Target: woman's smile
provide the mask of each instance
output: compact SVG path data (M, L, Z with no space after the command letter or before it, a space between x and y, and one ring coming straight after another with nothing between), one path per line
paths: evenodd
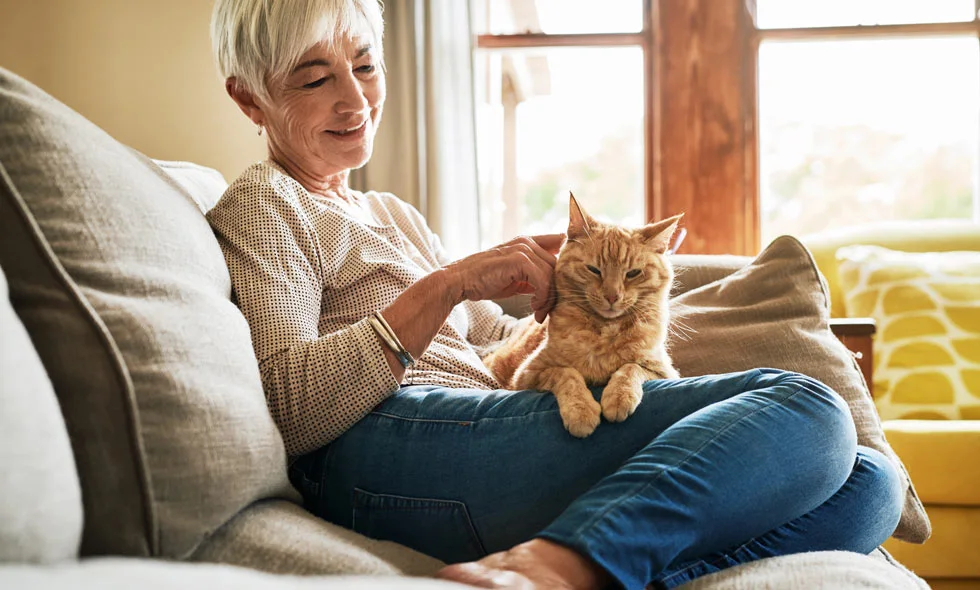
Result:
M355 141L363 139L365 136L370 119L366 119L359 124L353 127L349 127L333 130L327 130L324 132L337 139L343 141Z

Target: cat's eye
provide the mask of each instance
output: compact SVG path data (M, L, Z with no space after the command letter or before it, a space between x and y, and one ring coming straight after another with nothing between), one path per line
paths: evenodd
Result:
M626 277L629 279L635 278L641 274L641 270L639 269L632 269L626 273Z
M587 265L587 269L591 272L597 276L601 276L601 270L591 265Z

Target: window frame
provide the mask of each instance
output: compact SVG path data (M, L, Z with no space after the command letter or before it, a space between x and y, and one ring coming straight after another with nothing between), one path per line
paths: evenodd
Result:
M751 59L757 67L761 43L769 42L846 41L857 40L930 38L975 36L980 44L980 0L974 0L973 21L868 25L849 25L789 28L759 28L756 23L756 0L745 0L752 17L754 31L752 41ZM758 128L759 109L758 82L757 76L750 88L755 92L751 99L755 106L752 116L754 125ZM757 209L760 205L761 186L757 181L755 201ZM979 194L974 194L974 221L977 220ZM974 182L974 187L980 187L980 169ZM757 231L756 241L761 239L761 225ZM980 144L976 148L980 153Z
M476 49L510 49L550 47L640 47L644 57L644 214L649 221L686 211L685 223L692 228L684 245L684 253L754 255L760 247L760 209L758 60L761 43L769 41L806 41L975 35L980 43L980 0L975 0L973 21L955 22L761 29L757 25L756 0L643 0L643 24L640 32L579 34L521 33L476 35Z
M655 175L652 155L654 144L653 139L655 131L653 118L655 101L653 77L647 73L655 71L654 60L655 39L652 24L654 16L652 12L658 0L642 0L642 29L636 32L602 33L519 33L503 34L483 33L476 35L474 49L483 50L577 47L584 48L639 47L643 54L643 68L645 73L643 86L644 124L644 210L643 214L646 219L657 218L651 211L657 211L654 195Z

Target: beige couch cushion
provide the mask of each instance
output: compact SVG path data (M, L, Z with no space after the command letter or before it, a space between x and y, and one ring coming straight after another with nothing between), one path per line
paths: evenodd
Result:
M676 327L670 341L672 358L681 375L688 376L744 370L765 366L803 373L822 381L842 395L848 404L857 428L859 443L883 452L903 471L907 484L906 501L895 537L912 542L923 542L930 534L929 521L902 463L885 438L872 399L855 360L829 329L829 303L825 284L806 248L794 238L782 237L777 239L749 264L728 276L683 293L672 300L671 308Z
M312 575L378 575L396 573L411 575L431 575L443 565L440 561L393 542L374 540L322 520L293 503L273 500L255 504L238 515L203 543L191 557L193 561L239 565L272 573Z
M0 269L0 563L19 562L47 563L72 559L77 555L82 532L82 509L80 485L68 436L52 385L25 329L10 303L5 275Z
M201 212L206 213L215 205L229 185L220 172L212 168L185 161L170 161L154 159L153 162L165 172L192 197Z
M473 586L465 586L435 579L400 576L394 570L359 576L330 576L278 575L227 565L168 562L152 559L98 558L85 560L78 563L44 567L26 566L0 567L0 588L22 589L121 590L192 590L214 589L253 590L473 590Z
M296 496L286 478L284 445L266 407L246 322L230 299L230 278L216 240L192 198L155 164L112 139L90 122L22 79L0 69L0 163L10 175L0 188L0 263L8 274L14 306L27 328L54 385L72 441L81 480L85 515L81 554L187 556L208 535L257 499Z
M696 579L682 586L682 590L766 590L789 589L824 590L928 590L928 584L880 552L883 557L873 557L841 551L823 551L783 556L755 561Z

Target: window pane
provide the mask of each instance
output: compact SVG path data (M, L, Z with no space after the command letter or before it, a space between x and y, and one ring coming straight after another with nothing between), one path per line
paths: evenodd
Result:
M759 28L790 28L836 26L925 23L971 21L974 17L974 0L757 0L757 18Z
M643 0L604 0L600 2L593 0L472 0L476 31L480 33L502 34L525 33L572 34L595 33L625 33L642 31L643 21Z
M877 220L973 217L977 201L978 155L980 141L980 52L976 38L950 38L833 42L763 43L759 63L761 219L764 243L781 233L804 234L834 227Z
M479 178L484 246L490 246L518 235L565 231L568 218L568 191L572 191L586 210L598 218L631 225L643 223L644 193L643 152L643 56L640 47L616 48L561 48L542 50L479 50L476 55L477 72Z

